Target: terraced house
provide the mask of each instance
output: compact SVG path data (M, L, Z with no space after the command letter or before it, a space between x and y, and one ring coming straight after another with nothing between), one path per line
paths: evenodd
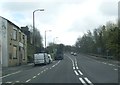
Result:
M14 66L20 65L22 64L26 64L27 62L27 37L22 31L21 33L21 29L16 25L10 21L2 17L0 17L0 37L1 35L0 39L1 45L0 44L1 48L0 49L1 53L0 51L1 55L0 53L1 57L0 60L3 67Z

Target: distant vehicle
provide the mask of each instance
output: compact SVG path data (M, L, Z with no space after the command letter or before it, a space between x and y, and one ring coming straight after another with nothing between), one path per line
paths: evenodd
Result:
M48 53L36 53L38 54L34 54L34 66L38 64L48 64L49 62L49 58L47 54Z
M52 63L53 61L53 59L52 59L50 54L48 54L49 59L49 63Z
M74 52L71 52L71 55L74 55Z
M77 56L77 53L72 54L75 56Z
M59 44L58 46L57 44L57 48L55 54L55 60L62 60L64 58L63 53L63 44Z

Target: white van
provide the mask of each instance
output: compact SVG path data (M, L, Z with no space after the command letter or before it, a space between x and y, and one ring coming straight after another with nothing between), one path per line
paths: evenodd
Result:
M34 66L38 64L48 64L49 62L49 58L47 54L48 53L36 53L38 54L34 54Z

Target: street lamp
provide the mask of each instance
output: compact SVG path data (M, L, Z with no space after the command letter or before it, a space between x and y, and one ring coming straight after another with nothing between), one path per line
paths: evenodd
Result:
M46 51L46 32L51 32L53 30L45 30L45 48L44 48Z
M44 11L44 9L36 9L38 10L34 10L33 13L33 43L35 49L35 12L40 11Z

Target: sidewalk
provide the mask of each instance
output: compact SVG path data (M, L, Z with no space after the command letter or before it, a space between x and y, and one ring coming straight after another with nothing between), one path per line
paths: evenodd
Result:
M16 66L12 67L2 67L2 76L12 73L26 69L28 67L33 65L33 63L29 63L25 65Z
M94 59L99 61L108 63L116 65L119 67L120 67L120 61L110 59L106 59L97 55L98 56L87 54L81 54L86 56L89 57L90 57Z
M98 56L92 55L88 55L95 59L101 61L102 61L113 64L120 66L120 61L110 59L106 59Z

